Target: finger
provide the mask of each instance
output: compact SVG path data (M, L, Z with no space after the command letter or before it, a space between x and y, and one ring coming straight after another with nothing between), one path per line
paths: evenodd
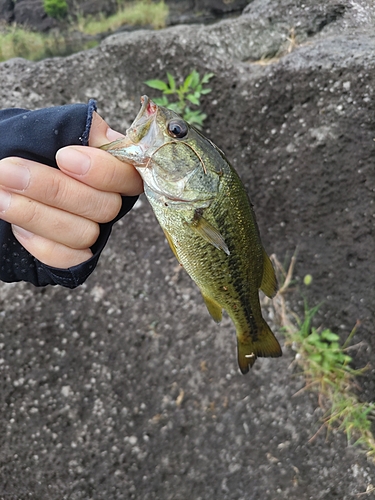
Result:
M119 193L99 191L68 176L56 169L32 161L19 158L7 158L0 161L0 185L8 190L12 190L41 203L73 213L97 222L108 222L114 219L120 210L122 202Z
M76 265L78 265L88 260L93 255L90 249L83 249L77 250L43 237L30 232L16 225L12 225L13 234L22 246L32 255L41 262L49 266L62 269L67 269Z
M95 147L97 148L109 142L111 142L124 137L124 135L110 128L106 122L98 113L94 112L89 137L89 146Z
M81 146L68 146L59 150L56 156L56 160L61 171L78 180L97 189L105 191L120 193L126 196L134 196L143 192L143 183L141 177L132 165L120 161L110 154L100 149Z
M75 249L83 249L91 247L99 236L99 228L98 224L92 221L53 207L48 206L16 193L10 193L0 188L0 218L12 224L15 224L42 237L49 239Z
M57 152L56 159L60 169L67 174L79 180L84 183L101 190L115 192L128 196L132 196L140 194L143 190L143 183L141 177L133 166L128 163L120 161L108 153L97 148L124 136L110 128L106 122L96 113L94 113L89 138L89 147L71 146L63 148Z

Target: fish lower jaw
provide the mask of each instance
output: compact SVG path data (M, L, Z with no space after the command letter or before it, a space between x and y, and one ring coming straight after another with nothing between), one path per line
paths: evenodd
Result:
M191 208L205 208L209 207L213 200L206 200L194 199L192 200L176 194L168 194L156 188L151 188L145 183L145 194L149 200L151 204L155 203L162 206L167 207L178 209L186 209L188 205L190 209Z

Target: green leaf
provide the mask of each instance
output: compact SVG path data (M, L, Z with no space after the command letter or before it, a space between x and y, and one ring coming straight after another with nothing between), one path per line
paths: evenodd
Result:
M200 77L199 73L195 70L193 70L191 74L192 78L191 79L191 87L194 89L199 85L200 81Z
M214 75L214 73L209 73L205 74L202 78L201 83L204 84L208 83L208 82Z
M163 94L167 95L171 95L176 93L176 90L170 89L168 86L167 89L163 91Z
M312 354L309 356L311 361L313 361L317 363L321 363L322 359L322 358L321 354L315 353L317 354Z
M328 330L324 330L321 334L321 337L330 342L334 342L339 340L339 336L336 334L327 329Z
M185 79L183 83L180 87L180 90L182 94L186 94L189 90L191 87L192 77L193 79L192 73L190 73Z
M334 341L336 342L331 342L330 347L329 345L330 350L334 351L338 354L341 353L341 348L338 342Z
M172 92L173 91L174 91L176 87L176 83L174 77L168 72L167 71L167 75L169 86Z
M189 94L185 97L193 104L199 106L200 103L199 98L198 99L195 95L191 94Z
M315 331L314 331L306 339L308 343L313 344L319 343L320 339L320 335Z
M213 90L210 88L205 88L207 89L202 89L201 92L202 95L210 94L209 93Z
M205 118L205 114L201 113L196 115L191 115L188 121L193 124L200 130L202 125Z
M190 110L187 106L185 109L185 116L188 116L189 118L189 119L201 117L204 114L199 110Z
M193 119L188 122L196 128L196 129L201 130L202 130L202 126L199 121Z
M153 101L159 106L167 107L169 106L169 102L167 97L165 96L163 96L159 98L153 98Z
M181 107L179 103L170 103L168 106L168 108L175 112L179 114L181 114L183 113L183 109L181 109Z
M168 87L166 83L160 80L155 79L153 80L148 80L144 82L145 84L151 88L156 89L162 91L164 91L168 89Z

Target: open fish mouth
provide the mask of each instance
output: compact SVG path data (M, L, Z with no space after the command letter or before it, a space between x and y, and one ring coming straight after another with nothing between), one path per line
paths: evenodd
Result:
M147 95L145 95L141 97L141 107L138 113L131 126L131 128L134 126L140 124L138 123L143 117L143 119L147 119L155 115L157 111L158 107L153 101L151 101Z
M148 151L152 152L152 147L156 148L162 144L162 135L158 128L157 121L158 106L145 95L141 97L141 108L139 112L130 127L127 129L125 138L117 140L109 144L100 147L121 160L129 162L140 168L148 165L149 159Z
M135 144L140 143L147 135L148 137L155 121L158 109L158 106L149 99L148 96L145 95L141 97L141 108L135 119L130 127L126 132L126 136ZM151 133L151 141L156 133ZM150 144L150 140L146 141Z

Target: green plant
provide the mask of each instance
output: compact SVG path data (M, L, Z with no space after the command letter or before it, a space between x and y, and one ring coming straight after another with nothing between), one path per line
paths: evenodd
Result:
M153 99L156 104L169 108L179 114L188 122L200 130L207 115L200 110L200 102L201 96L211 92L211 88L203 88L215 74L206 72L201 79L198 71L194 70L185 78L182 84L178 87L174 77L167 71L167 82L156 79L148 80L144 83L151 88L161 91L163 95L162 97ZM170 102L168 96L174 96L177 100ZM199 109L191 109L191 106L193 106Z
M364 445L368 451L368 455L375 459L375 441L371 431L371 422L369 418L375 411L375 404L359 401L355 391L357 385L356 378L364 373L365 368L354 370L350 365L352 358L347 352L347 348L356 331L356 326L352 331L343 345L340 344L339 336L327 328L321 331L311 326L311 322L318 309L316 308L310 309L306 307L304 320L295 331L289 331L286 335L299 355L298 362L302 368L307 381L306 387L317 392L319 403L324 412L323 421L329 430L336 427L345 433L349 442Z
M32 31L14 24L4 27L0 26L0 62L15 57L21 57L32 60L38 60L48 57L67 55L99 44L98 37L91 38L98 34L114 31L125 24L132 25L151 25L156 29L164 27L169 9L163 0L156 2L149 0L140 0L129 4L119 0L117 12L107 18L101 14L95 17L90 16L85 17L78 10L74 16L67 16L68 6L65 0L43 0L45 11L51 16L57 18L67 17L65 23L61 25L60 30L46 34ZM76 31L89 35L89 40L86 36L80 39L76 37Z
M349 442L361 445L367 449L367 453L375 461L375 440L371 430L371 418L375 411L375 404L370 402L361 402L357 395L357 377L362 375L367 368L353 369L350 365L352 358L348 353L349 346L357 330L357 324L353 329L344 343L340 344L340 337L329 329L318 329L313 326L313 321L319 309L319 305L309 309L305 301L304 315L302 319L287 309L284 297L290 284L295 260L294 256L287 274L277 259L273 255L273 260L279 275L284 282L275 301L275 312L281 321L286 341L297 354L295 360L302 370L306 381L305 388L317 393L319 405L323 411L322 426L319 430L324 426L329 430L336 428L344 432ZM311 278L303 281L307 285L311 283Z
M68 32L55 32L48 34L35 32L12 24L3 31L0 31L0 61L5 61L14 57L22 57L30 60L37 61L48 57L68 55L75 51L90 48L97 43L95 40L85 40L80 43L70 37Z
M148 0L140 0L130 4L122 5L123 1L118 3L118 9L116 13L107 17L100 15L86 18L81 15L77 15L77 23L80 31L88 35L95 35L101 33L114 31L124 25L140 25L138 26L150 25L155 29L159 29L165 27L166 20L169 11L168 7L163 0L156 2L151 2Z
M334 374L337 378L338 374L350 370L348 364L352 361L351 357L345 353L342 347L339 343L340 337L327 328L320 332L315 328L311 326L312 320L319 308L319 306L309 309L305 303L305 311L304 320L298 324L298 328L295 332L291 334L291 338L294 342L298 342L305 356L309 362L309 372L315 379Z
M43 4L44 10L45 11L47 15L56 19L62 19L67 16L68 10L68 5L66 1L67 0L43 0Z
M13 25L0 32L0 61L4 61L16 57L23 57L32 60L37 60L46 57L46 52L53 46L48 42L53 41L47 35L27 30L14 25ZM61 41L59 40L59 48L61 45Z

